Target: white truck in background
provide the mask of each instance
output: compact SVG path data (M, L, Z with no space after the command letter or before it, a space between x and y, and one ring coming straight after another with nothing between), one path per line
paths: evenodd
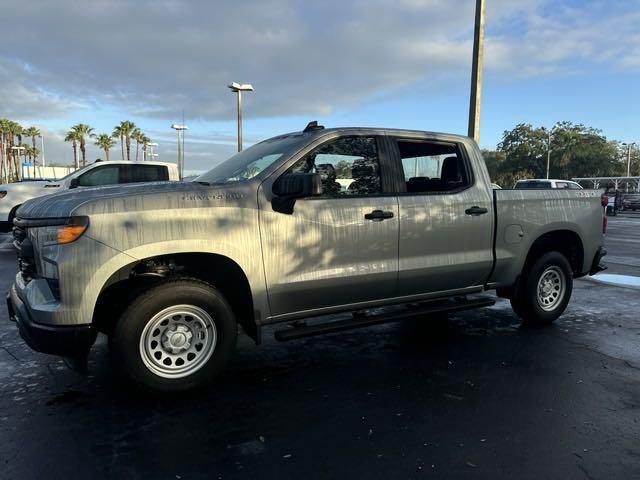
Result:
M59 180L25 181L0 185L0 231L10 231L18 207L30 199L47 195L74 188L92 187L128 183L134 183L164 181L179 181L177 165L172 163L146 161L142 162L121 161L101 161L93 163L72 172Z

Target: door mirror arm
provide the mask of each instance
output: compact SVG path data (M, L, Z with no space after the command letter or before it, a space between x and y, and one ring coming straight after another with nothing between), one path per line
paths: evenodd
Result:
M78 187L80 183L79 178L75 177L77 178L72 178L69 183L69 189L77 188Z

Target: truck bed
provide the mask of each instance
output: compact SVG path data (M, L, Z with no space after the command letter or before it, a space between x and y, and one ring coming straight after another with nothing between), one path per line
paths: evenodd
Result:
M494 246L495 266L488 283L489 287L499 287L513 284L522 270L528 253L533 243L548 232L557 231L573 232L579 237L574 240L575 236L567 235L568 241L582 241L583 254L581 274L588 272L601 240L603 209L601 205L601 190L548 190L494 190L494 209L495 215Z

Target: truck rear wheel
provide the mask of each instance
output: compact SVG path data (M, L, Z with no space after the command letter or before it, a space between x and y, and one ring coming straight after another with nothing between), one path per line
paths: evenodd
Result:
M111 338L113 356L121 369L136 385L148 390L163 391L183 391L200 387L210 382L223 368L233 353L237 337L237 325L231 308L220 292L207 283L194 279L181 278L168 280L152 287L133 299L116 325Z
M519 285L511 299L511 304L514 311L526 324L535 325L545 325L553 322L564 312L571 296L573 284L573 273L570 265L565 256L558 252L549 252L539 257L533 264L524 271Z

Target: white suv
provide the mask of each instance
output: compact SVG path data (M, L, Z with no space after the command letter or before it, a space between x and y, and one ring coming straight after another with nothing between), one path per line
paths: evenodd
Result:
M583 187L575 182L566 180L546 179L528 179L526 180L520 180L516 182L514 189L583 189Z

